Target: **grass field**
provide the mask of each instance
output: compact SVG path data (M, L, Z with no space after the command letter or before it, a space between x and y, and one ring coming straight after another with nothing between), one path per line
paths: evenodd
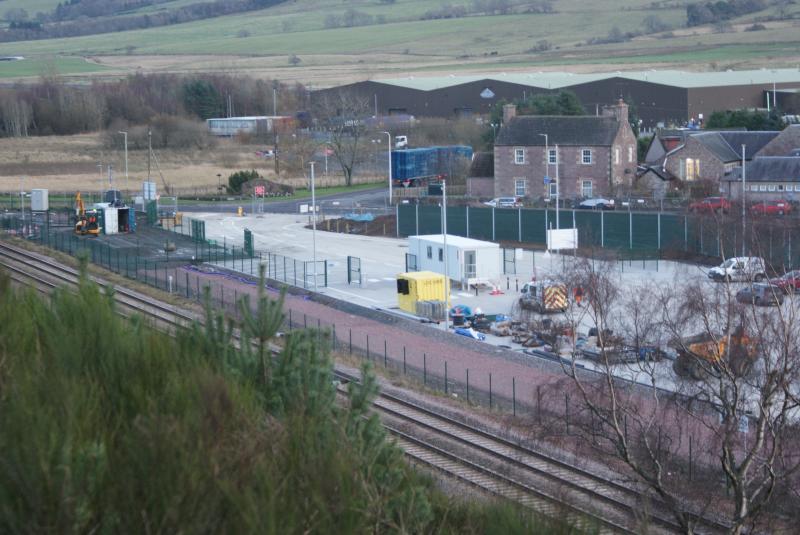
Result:
M709 28L685 28L685 9L676 3L660 7L649 0L554 0L554 14L517 13L504 16L475 16L443 20L419 20L424 12L447 5L472 7L472 0L398 0L392 5L369 0L297 0L259 11L146 30L61 39L0 44L0 54L40 57L59 55L90 57L100 65L71 59L58 62L59 72L66 74L124 73L136 70L241 72L317 85L420 72L480 72L566 65L575 70L608 70L617 66L712 68L748 68L764 66L794 66L800 58L800 21L769 22L765 31L747 32L743 30L758 17L775 13L775 7L734 20L732 32L715 33ZM624 31L641 30L643 18L654 15L675 29L675 35L643 36L631 42L603 45L585 45L588 39L606 36L614 26ZM387 23L351 28L325 29L326 16L342 14L347 8L382 17ZM0 67L0 78L38 76L49 60L38 60ZM55 0L7 0L2 7L35 6L55 6ZM197 0L178 0L138 10L143 12L189 4ZM541 52L532 50L541 39L552 43L552 50ZM300 57L301 65L291 68L286 61L291 53ZM800 14L800 3L787 6L789 14ZM527 5L520 0L515 5Z
M109 67L97 64L78 57L38 57L15 61L0 62L0 78L14 78L21 77L40 76L46 74L71 74L96 73L108 71Z

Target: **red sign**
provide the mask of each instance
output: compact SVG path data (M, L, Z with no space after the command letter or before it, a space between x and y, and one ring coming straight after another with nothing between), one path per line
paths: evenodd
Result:
M265 186L263 185L256 185L254 189L255 195L260 196L264 196L265 194Z

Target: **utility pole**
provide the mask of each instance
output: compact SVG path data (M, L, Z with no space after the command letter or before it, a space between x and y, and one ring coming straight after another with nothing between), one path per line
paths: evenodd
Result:
M389 159L388 166L389 188L389 204L391 207L393 198L392 167L392 140L391 135L387 130L381 133L386 134L388 138L388 151Z
M313 267L314 287L314 291L317 291L317 269L316 246L316 223L317 215L316 210L315 187L315 162L311 160L310 165L311 191L312 199L312 253Z
M23 227L24 225L25 220L24 203L24 187L23 185L24 177L20 176L20 202L21 216Z
M125 167L125 188L127 193L129 191L128 176L128 132L124 131L119 131L118 133L124 135L124 151L125 157L124 161Z
M745 163L746 145L742 143L742 196L741 200L742 204L742 256L746 256L745 249L746 251L746 179L746 170Z
M559 166L560 162L558 145L556 143L555 147L556 155L556 164L555 162L556 170L556 178L555 176L556 184L556 229L560 229L559 216L559 198L560 194L559 171Z
M442 215L443 245L444 251L444 274L445 278L444 283L445 325L445 331L449 330L449 283L448 260L447 237L447 215L446 192L446 180L442 180L442 208L443 206Z
M113 167L110 163L108 166L108 178L109 190L113 190L114 189L113 184Z
M151 130L148 130L148 158L147 173L148 181L151 181L151 166L152 144L152 134Z

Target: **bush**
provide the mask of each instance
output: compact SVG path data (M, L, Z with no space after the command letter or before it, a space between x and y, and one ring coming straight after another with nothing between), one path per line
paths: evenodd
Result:
M182 118L176 116L158 115L151 121L150 126L140 125L130 127L123 121L113 121L103 136L103 145L107 148L119 150L123 149L124 139L118 132L122 130L128 130L128 150L148 150L148 131L152 134L151 140L153 149L206 149L214 147L218 140L209 133L205 123Z
M248 171L242 170L243 171L238 171L230 175L228 179L228 193L241 193L242 189L242 185L252 180L258 179L259 175L257 171L253 170Z

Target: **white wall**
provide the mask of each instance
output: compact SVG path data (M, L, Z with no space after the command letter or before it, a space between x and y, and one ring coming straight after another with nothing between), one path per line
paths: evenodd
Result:
M448 273L449 279L460 282L465 276L464 269L464 251L474 250L476 254L476 278L481 281L496 280L500 278L502 273L502 262L501 249L496 244L480 247L465 246L461 247L448 243L447 247ZM417 255L417 266L420 271L431 271L444 274L444 261L439 261L439 249L444 249L441 242L423 240L412 236L409 240L409 246L408 253ZM432 259L427 257L427 246L432 248Z

